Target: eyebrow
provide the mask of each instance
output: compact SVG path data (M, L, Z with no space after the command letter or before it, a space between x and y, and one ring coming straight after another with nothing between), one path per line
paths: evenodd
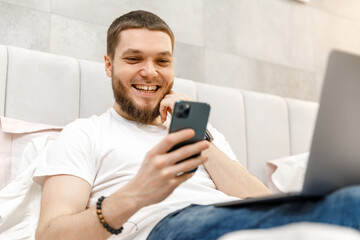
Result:
M160 52L159 55L167 56L171 56L169 57L173 56L171 52L167 51L163 51L165 52Z
M127 54L143 54L145 53L139 50L135 49L128 48L130 49L128 49L122 53L122 57L123 56ZM169 51L164 51L157 54L159 55L166 56L171 56L169 57L173 56L171 52Z
M137 53L141 53L142 55L143 52L139 50L135 49L128 49L122 53L122 55L131 54Z

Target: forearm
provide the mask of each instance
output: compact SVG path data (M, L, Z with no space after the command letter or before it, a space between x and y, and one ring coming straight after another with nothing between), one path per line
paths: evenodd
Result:
M270 194L270 192L266 186L257 178L253 175L245 168L238 162L231 159L213 144L203 153L208 156L208 161L204 165L216 186L218 190L219 190L229 195L238 197L242 198L258 196Z
M96 215L96 211L94 207L84 211L80 213L76 214L61 216L55 218L49 222L45 229L41 230L39 228L36 237L37 240L48 239L90 239L106 239L111 235L103 227L99 222Z
M96 211L96 206L94 206L78 213L59 216L53 219L43 226L38 226L36 238L37 240L46 239L75 239L79 240L84 239L88 240L95 239L106 239L110 237L111 233L108 232L99 221ZM121 199L118 193L115 193L102 201L102 211L105 221L113 228L118 229L140 208L132 203L126 200L126 198Z

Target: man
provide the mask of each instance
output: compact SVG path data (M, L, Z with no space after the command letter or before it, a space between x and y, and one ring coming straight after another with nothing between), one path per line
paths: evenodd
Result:
M174 37L170 29L163 20L151 13L143 11L135 11L124 15L114 21L108 30L107 51L105 58L105 69L107 76L111 77L115 101L114 106L101 116L78 120L68 125L47 152L47 159L39 164L34 180L43 185L43 189L40 218L36 234L37 239L105 239L110 238L145 239L153 228L149 238L154 239L166 238L171 239L214 239L225 233L247 227L226 223L231 222L236 223L236 215L244 218L244 214L232 214L235 218L229 218L229 210L223 209L217 210L210 206L187 206L193 203L206 204L238 198L243 198L269 194L269 190L264 185L237 162L229 146L221 134L212 128L210 130L215 139L214 143L203 141L189 145L168 153L172 146L194 136L194 131L189 129L169 134L166 127L167 113L171 114L175 101L188 98L171 91L174 77L173 57ZM201 151L201 156L176 164L181 160L191 156ZM196 173L185 173L198 166ZM259 217L260 212L255 211L251 213ZM221 231L215 225L221 225Z

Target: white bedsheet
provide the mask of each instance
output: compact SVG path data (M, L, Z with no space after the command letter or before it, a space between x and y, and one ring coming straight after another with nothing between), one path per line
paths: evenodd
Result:
M34 235L38 220L40 208L41 191L41 187L32 181L32 177L37 165L38 161L45 156L45 150L53 140L46 135L31 140L25 149L21 160L20 167L23 171L17 178L0 191L0 239L8 240L35 239Z
M228 234L220 238L219 240L360 240L360 235L359 231L349 228L326 224L303 222L299 223L294 223L279 227L267 229L247 230L239 231Z
M45 149L54 141L47 135L33 139L26 148L22 157L20 169L26 169L16 179L0 191L0 240L11 240L34 239L40 209L41 187L32 181L32 177L38 162L41 158L45 157ZM331 225L312 223L298 223L270 229L262 230L247 230L231 233L221 238L221 240L274 240L283 239L306 240L310 239L315 240L351 240L360 239L360 235L358 231L348 228ZM306 155L301 156L306 158Z

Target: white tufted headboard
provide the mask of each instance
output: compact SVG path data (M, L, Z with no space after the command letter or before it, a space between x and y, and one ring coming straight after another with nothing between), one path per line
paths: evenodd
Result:
M111 81L105 74L103 64L8 46L0 45L0 116L4 116L34 122L58 125L64 125L79 117L88 117L94 114L100 114L113 105ZM186 94L195 100L207 102L212 106L210 120L214 127L221 131L229 141L240 162L263 181L265 181L265 161L309 151L318 105L317 103L283 98L276 96L211 85L183 79L175 78L174 90Z

